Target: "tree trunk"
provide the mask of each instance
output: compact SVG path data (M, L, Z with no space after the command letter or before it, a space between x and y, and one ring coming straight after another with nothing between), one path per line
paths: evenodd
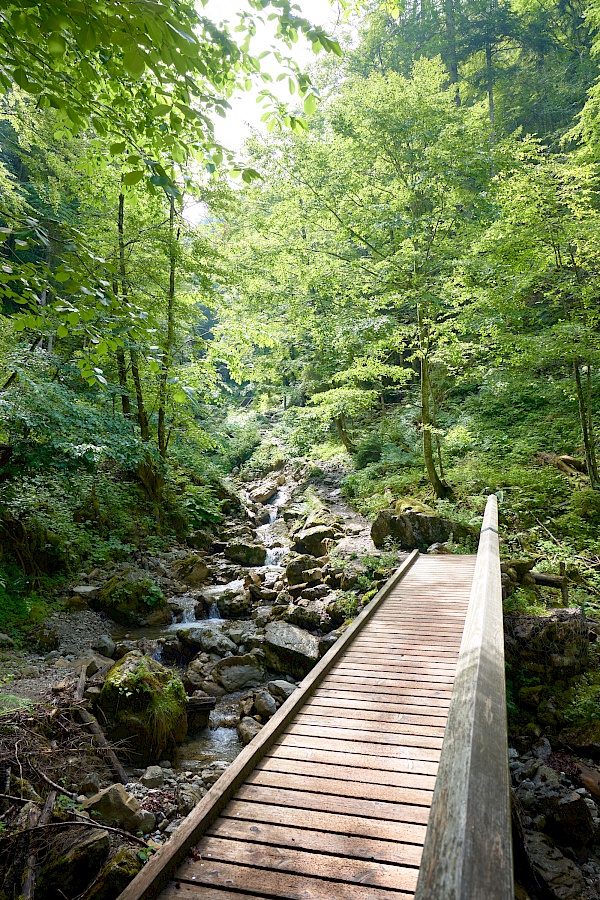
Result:
M430 407L430 381L429 364L426 354L421 357L421 391L422 413L423 443L423 452L427 475L436 497L443 498L451 496L451 489L438 475L435 465L433 450L432 431L433 425Z
M346 417L344 413L334 418L337 432L340 439L346 449L350 454L354 454L356 452L356 448L348 435L346 427Z
M119 265L121 280L121 289L120 296L124 304L127 293L127 283L125 277L124 232L124 194L121 192L119 196L118 221ZM125 358L125 353L123 347L118 347L116 351L116 357L123 415L127 418L131 418L131 407L127 382L127 372ZM117 279L115 278L113 284L113 290L115 297L119 297L119 292Z
M450 79L450 83L455 86L455 103L459 108L461 105L461 99L458 84L458 59L456 41L455 5L454 0L445 0L444 5L445 26L446 38L446 63L449 73Z
M494 81L492 61L492 45L490 41L486 41L485 48L486 69L490 127L490 142L492 150L495 148L495 115L494 92Z
M176 252L176 243L180 235L180 228L175 235L175 199L171 196L170 201L169 228L169 282L167 312L167 333L162 355L158 397L158 442L159 452L164 460L167 454L168 438L166 432L166 412L168 375L171 367L175 333L175 318L174 314L175 298Z
M580 361L576 360L573 367L574 371L579 412L587 469L591 487L597 491L600 487L596 454L592 429L591 400L590 388L591 382L591 375L588 381L587 398L584 394L581 377Z

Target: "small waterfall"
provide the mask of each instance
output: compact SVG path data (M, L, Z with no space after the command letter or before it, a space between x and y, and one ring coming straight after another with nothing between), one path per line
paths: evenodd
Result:
M273 524L276 520L278 515L278 511L277 507L274 506L269 509L269 524Z
M209 610L208 619L221 619L221 615L217 603L213 602L210 606Z
M279 566L283 557L286 552L286 547L273 547L267 549L265 561L264 566Z
M179 598L179 602L181 605L181 610L182 616L181 623L191 623L196 621L196 616L195 612L198 601L196 597L189 595L183 595Z

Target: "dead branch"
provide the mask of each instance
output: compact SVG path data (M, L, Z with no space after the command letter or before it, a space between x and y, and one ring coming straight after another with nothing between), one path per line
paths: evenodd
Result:
M47 776L44 772L40 771L29 761L29 766L35 774L43 780L50 786L60 793L65 795L73 799L77 799L77 793L69 791L69 790L60 786Z
M113 750L109 747L104 734L96 718L87 710L82 707L78 707L78 712L83 722L88 726L95 736L98 746L105 750L114 770L122 784L127 784L129 779L124 769Z
M35 874L37 859L37 855L34 849L28 856L26 871L22 891L23 900L33 900L35 889ZM47 797L43 808L40 814L36 812L36 821L32 823L32 827L36 825L42 826L48 823L51 818L57 795L53 790Z

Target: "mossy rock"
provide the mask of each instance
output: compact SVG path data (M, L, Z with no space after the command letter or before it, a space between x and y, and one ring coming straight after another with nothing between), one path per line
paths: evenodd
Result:
M108 862L91 891L87 896L87 900L113 900L120 895L130 882L142 868L143 862L138 852L130 848L123 848L117 852L114 858Z
M128 653L111 669L105 681L97 704L108 720L107 733L112 742L124 742L124 749L133 761L145 766L171 756L184 739L187 732L186 695L182 682L176 674L153 659L136 650Z
M91 601L94 608L101 611L118 623L130 626L153 625L171 623L171 611L160 589L149 577L141 577L129 570L115 575L100 590L97 600Z

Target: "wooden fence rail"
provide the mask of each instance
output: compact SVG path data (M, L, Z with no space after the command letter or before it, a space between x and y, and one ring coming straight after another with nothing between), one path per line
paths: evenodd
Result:
M415 900L514 900L509 785L501 583L498 538L497 500L493 494L488 500L482 527L471 593L443 746L424 847Z

